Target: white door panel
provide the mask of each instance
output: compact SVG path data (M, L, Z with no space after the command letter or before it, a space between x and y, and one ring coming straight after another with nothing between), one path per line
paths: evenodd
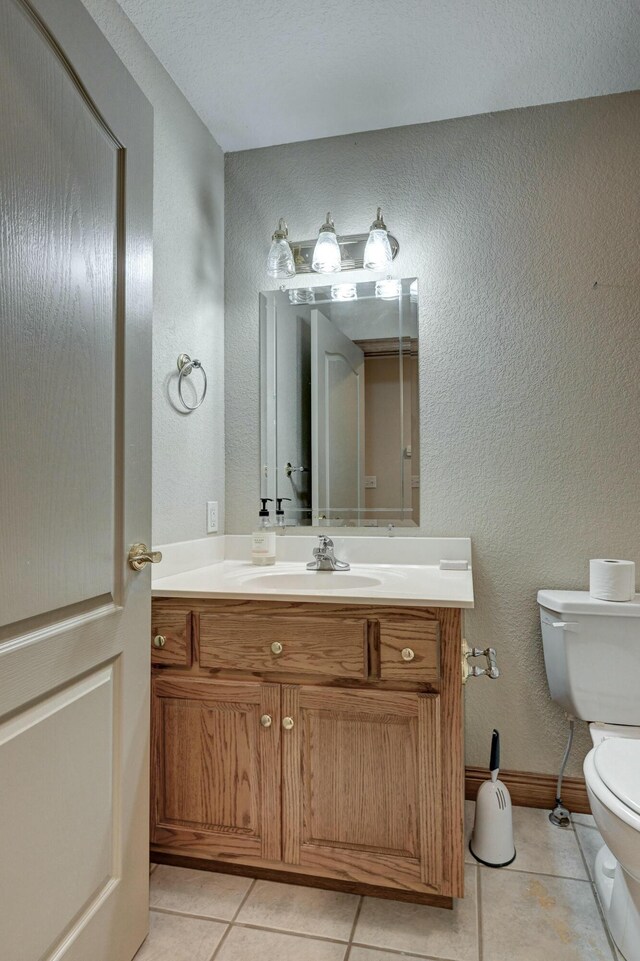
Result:
M0 786L0 807L14 816L0 821L0 844L3 866L0 876L0 892L5 942L19 946L13 960L46 958L64 930L89 909L115 877L118 867L114 862L114 813L113 754L115 689L113 666L103 668L0 724L0 766L3 776ZM24 924L24 904L37 904L37 923ZM91 777L77 778L78 765L91 772Z
M4 455L0 461L0 528L4 534L0 558L0 582L4 585L0 626L113 593L115 369L118 147L82 94L52 46L46 43L16 2L2 3L0 37L3 81L0 85L0 112L4 139L3 158L17 166L7 174L14 187L3 192L2 221L9 229L0 266L3 308L2 438ZM91 563L87 563L87 545L93 545Z
M319 516L335 517L364 508L364 480L365 428L364 395L365 373L363 351L320 311L314 308L311 312L311 337L312 485L314 524Z
M152 110L79 0L1 0L0 10L0 622L0 956L17 961L130 961L147 931L148 878L149 570L134 574L125 563L129 544L150 541L150 398Z

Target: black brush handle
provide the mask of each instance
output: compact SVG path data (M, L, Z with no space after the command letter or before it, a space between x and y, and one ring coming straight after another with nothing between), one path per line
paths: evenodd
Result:
M498 770L500 766L500 736L498 731L494 728L492 738L490 762L490 771Z

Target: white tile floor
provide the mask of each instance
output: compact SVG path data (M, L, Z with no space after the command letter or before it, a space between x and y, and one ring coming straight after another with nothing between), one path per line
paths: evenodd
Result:
M601 840L592 818L576 814L573 826L562 830L549 824L547 812L517 807L514 811L517 857L509 869L495 870L479 867L466 850L466 897L455 905L453 911L276 883L163 866L154 868L151 878L151 931L136 957L136 961L401 961L401 957L442 961L615 961L619 958L607 934L592 883L591 870ZM467 838L473 816L473 802L466 802Z

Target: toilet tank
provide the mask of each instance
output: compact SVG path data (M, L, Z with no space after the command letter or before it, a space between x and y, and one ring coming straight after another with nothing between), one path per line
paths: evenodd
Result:
M633 601L616 603L593 599L588 592L540 590L538 596L546 671L551 695L568 713L580 719L615 724L640 726L640 594L636 594Z

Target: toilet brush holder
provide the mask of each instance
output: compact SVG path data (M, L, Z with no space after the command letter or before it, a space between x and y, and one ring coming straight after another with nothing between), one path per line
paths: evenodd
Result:
M504 867L512 863L516 856L513 832L512 807L510 795L506 786L498 779L500 758L500 739L498 730L493 730L490 763L490 779L481 784L476 800L474 824L469 847L471 853L478 862L489 867Z

